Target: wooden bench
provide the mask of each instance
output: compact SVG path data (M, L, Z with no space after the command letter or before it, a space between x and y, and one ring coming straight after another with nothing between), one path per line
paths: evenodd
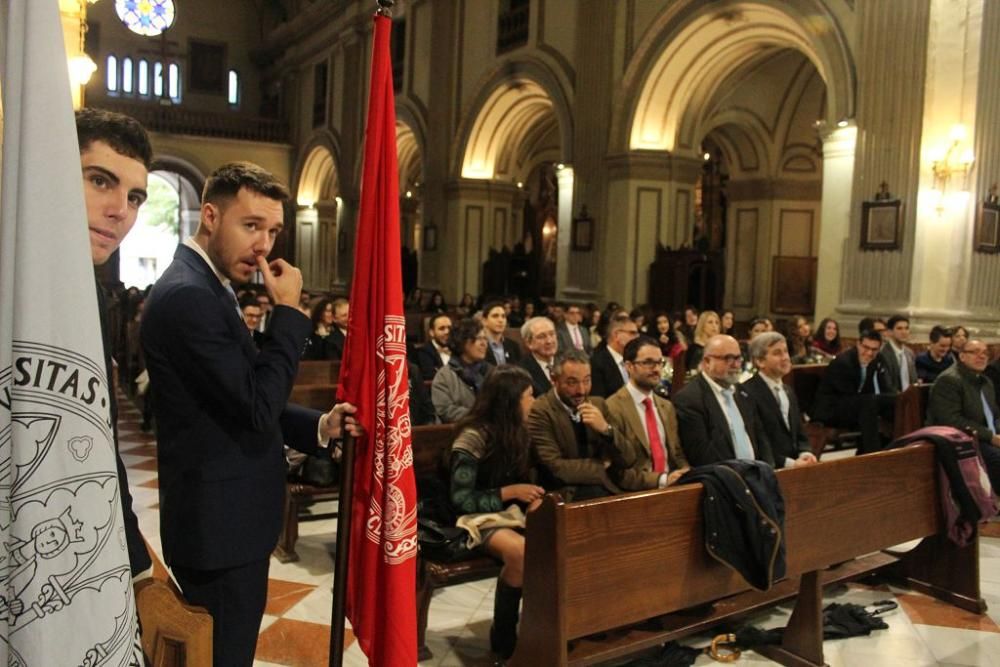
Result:
M204 608L187 605L172 582L148 578L134 584L137 610L142 626L142 648L147 664L157 667L211 667L213 660L213 618Z
M921 445L777 472L786 508L787 577L765 592L753 591L742 578L706 554L702 527L701 484L567 504L552 494L528 518L521 632L511 665L534 666L587 665L618 658L680 638L784 600L797 598L782 645L757 649L760 653L783 664L822 665L822 586L879 571L904 580L912 587L975 613L986 611L978 589L978 542L959 549L942 536L943 522L933 447ZM901 555L882 550L917 538L925 538L915 550Z
M482 556L451 563L442 563L425 558L421 553L418 557L417 570L417 586L418 656L421 661L431 658L432 654L425 641L430 604L435 590L454 584L499 576L500 564L490 557ZM414 469L417 480L434 479L443 484L448 485L449 473L446 466L446 456L454 436L453 425L414 426L412 437Z
M338 383L341 361L321 360L301 360L299 364L294 385L334 384Z
M913 384L897 396L894 415L893 438L898 439L924 426L931 384Z
M792 371L783 379L793 390L799 403L800 410L804 415L811 416L814 400L826 369L827 364L806 364L793 366ZM817 420L812 419L804 424L804 432L809 440L812 452L818 459L827 448L840 449L851 443L855 443L860 437L860 433L849 429L827 426Z

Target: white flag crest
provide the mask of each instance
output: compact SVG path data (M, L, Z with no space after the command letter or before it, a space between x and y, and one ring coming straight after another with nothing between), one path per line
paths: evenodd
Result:
M84 207L81 172L57 0L11 0L0 4L2 31L3 170L0 184L0 482L0 626L0 664L32 666L67 665L142 665L117 478L107 382Z

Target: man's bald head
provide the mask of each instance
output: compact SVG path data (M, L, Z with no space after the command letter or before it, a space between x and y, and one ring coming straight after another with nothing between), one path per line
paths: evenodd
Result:
M710 378L723 387L727 387L738 383L742 368L742 357L739 343L730 335L720 334L711 337L706 343L700 369Z

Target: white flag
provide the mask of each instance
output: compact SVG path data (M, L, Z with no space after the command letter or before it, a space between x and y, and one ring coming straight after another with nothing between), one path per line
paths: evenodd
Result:
M116 469L107 382L85 212L81 171L58 0L1 0L0 9L3 54L0 63L0 95L3 111L3 153L0 191L0 517L0 664L44 667L64 665L142 665Z

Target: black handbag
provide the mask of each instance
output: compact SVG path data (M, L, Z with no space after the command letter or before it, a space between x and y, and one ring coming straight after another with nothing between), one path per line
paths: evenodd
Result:
M303 464L299 474L302 481L308 484L319 487L330 487L337 486L340 480L339 467L332 459L329 451L324 451L317 455L309 455Z
M428 517L422 517L418 515L418 541L420 549L425 558L438 562L449 563L467 559L473 555L471 550L466 547L468 533L464 530L453 525L444 525Z

